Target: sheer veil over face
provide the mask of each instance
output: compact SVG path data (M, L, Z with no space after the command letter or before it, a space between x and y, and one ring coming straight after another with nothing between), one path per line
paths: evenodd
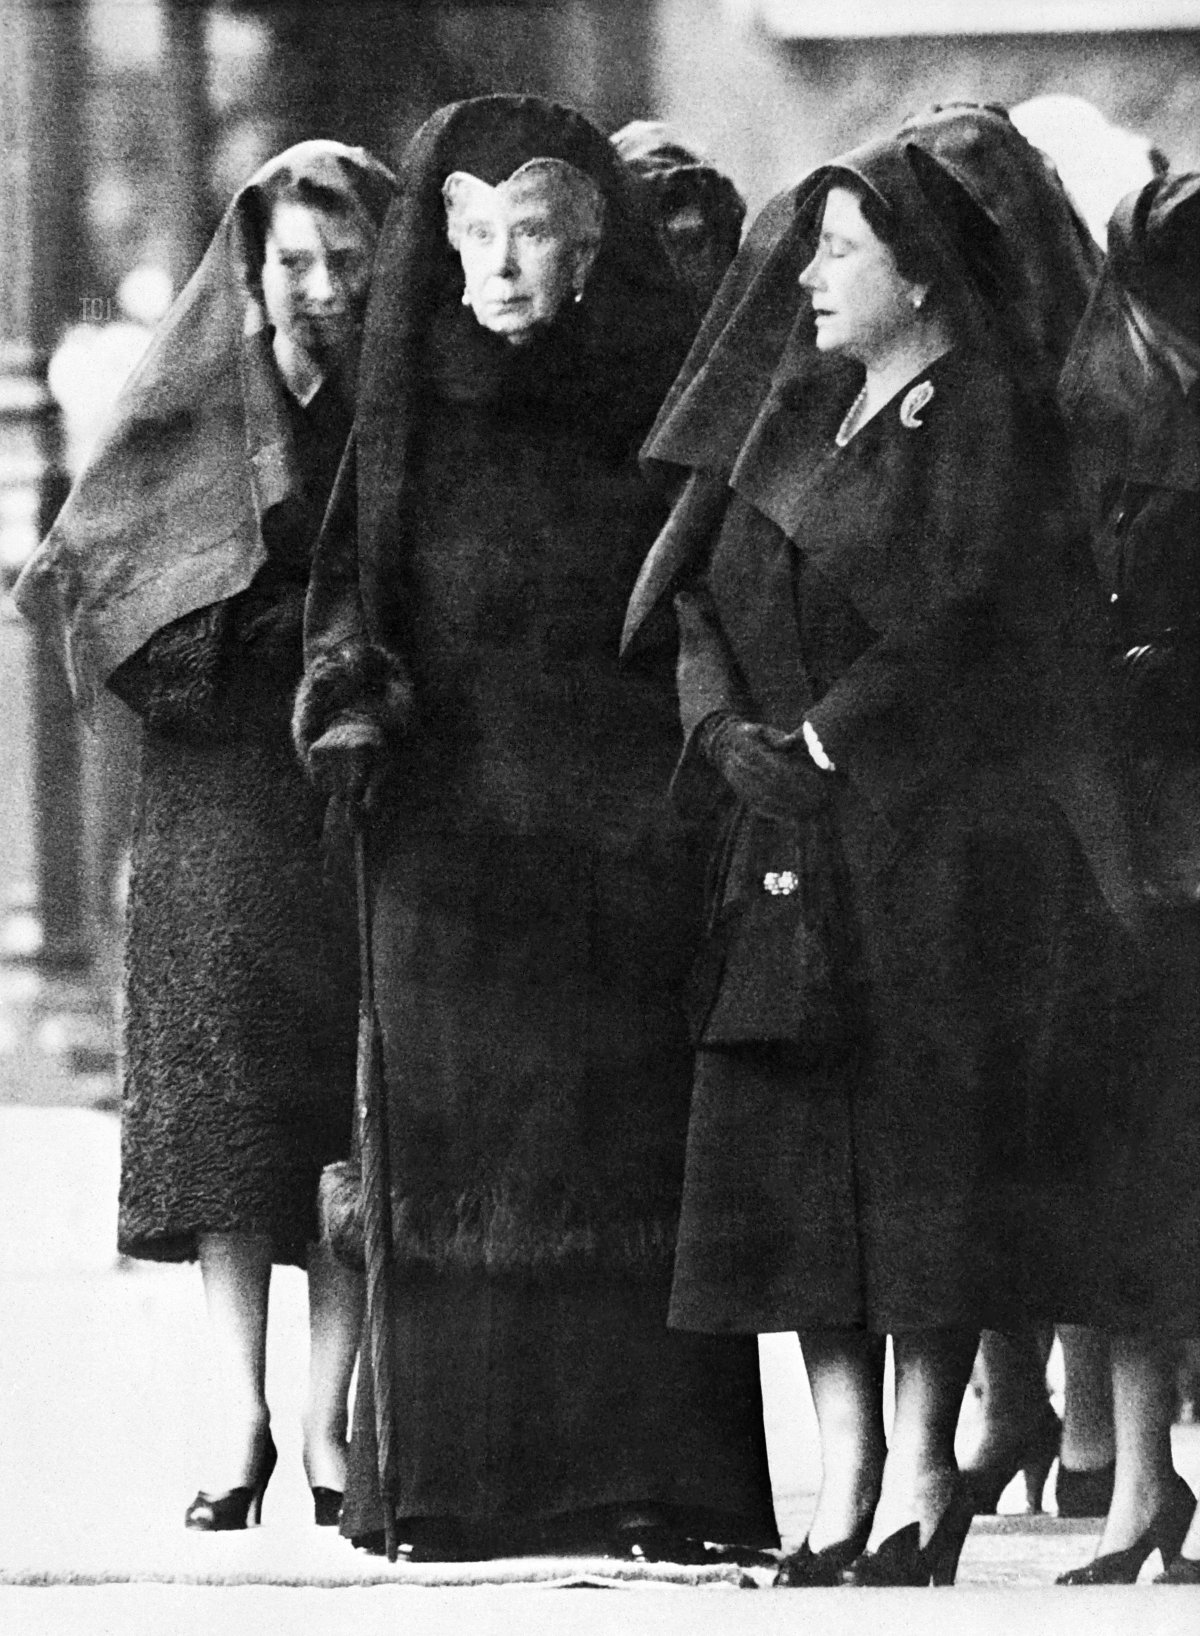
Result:
M273 204L266 236L261 281L264 308L271 327L290 345L302 348L321 366L337 366L347 361L365 310L376 231L369 219L353 211L335 212L286 197Z
M460 370L466 389L478 388L483 376L526 372L539 391L570 397L610 433L640 438L647 404L651 415L667 390L695 322L688 301L638 201L628 172L604 136L576 111L534 97L494 96L448 105L416 133L400 165L400 192L381 232L365 322L352 459L356 514L354 535L338 542L354 595L332 574L325 580L337 602L310 604L307 638L314 649L337 640L342 616L379 641L388 622L382 600L424 417L423 400L434 353ZM503 334L462 306L467 269L455 241L468 219L478 220L485 241L498 230L498 211L507 237L517 221L526 271L477 281L480 309L507 329L529 329L534 347L509 345ZM534 268L548 274L539 294L560 294L555 323L540 321ZM553 248L561 241L573 244L569 255Z
M90 715L108 676L158 630L182 615L245 590L266 559L260 522L266 511L303 486L295 467L281 376L303 402L332 368L333 358L307 359L297 394L271 339L283 330L302 332L315 343L319 327L342 324L341 299L328 291L301 292L300 267L283 265L294 257L326 265L319 283L346 284L345 299L361 307L362 244L382 223L394 194L395 178L367 152L332 141L307 141L284 151L252 176L230 204L203 259L168 314L116 406L111 424L17 588L18 603L59 656L80 710ZM353 248L354 266L340 259Z

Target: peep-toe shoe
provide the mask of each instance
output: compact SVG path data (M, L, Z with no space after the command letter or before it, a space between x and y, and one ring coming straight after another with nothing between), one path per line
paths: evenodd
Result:
M218 1494L199 1491L185 1513L185 1528L200 1531L232 1531L258 1525L261 1521L263 1497L277 1461L277 1451L269 1429L260 1448L249 1483Z

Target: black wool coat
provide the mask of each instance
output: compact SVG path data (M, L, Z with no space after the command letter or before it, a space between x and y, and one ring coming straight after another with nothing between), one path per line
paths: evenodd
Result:
M1062 734L1060 676L1086 672L1068 616L1092 585L1088 564L1049 556L1042 498L1011 386L982 358L951 352L907 387L843 449L832 440L842 402L829 404L826 450L788 494L787 532L737 493L731 496L705 568L682 595L681 705L686 725L723 706L792 731L807 717L839 771L829 784L848 938L850 1027L826 1050L779 1030L779 1001L800 983L796 938L764 935L765 916L785 917L801 895L771 894L767 880L791 861L784 829L777 860L755 835L763 913L744 915L727 956L749 1024L731 1049L735 1007L717 1000L721 1038L701 1037L671 1321L711 1331L853 1324L882 1331L927 1326L1002 1326L1079 1300L1072 1269L1057 1254L1064 1220L1085 1195L1095 1146L1121 1115L1109 1060L1129 977L1125 932L1100 892L1059 798L1060 767L1044 752ZM675 787L689 801L708 792L695 733ZM1073 761L1103 781L1104 757L1078 742ZM737 875L745 826L733 828L722 866ZM1122 884L1119 825L1103 861Z

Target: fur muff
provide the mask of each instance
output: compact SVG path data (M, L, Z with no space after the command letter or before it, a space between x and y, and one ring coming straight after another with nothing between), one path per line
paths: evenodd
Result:
M420 1220L412 1203L392 1193L393 1261L399 1271L427 1270L535 1276L539 1273L594 1270L597 1263L641 1277L662 1275L669 1269L675 1246L675 1210L664 1213L662 1219L637 1223L605 1221L594 1211L571 1218L562 1210L532 1221L527 1202L501 1197L460 1196L442 1220ZM361 1168L356 1159L326 1165L319 1184L318 1213L321 1238L341 1264L361 1270L365 1261Z
M413 690L408 672L398 657L378 645L359 642L344 642L319 655L307 668L296 696L292 721L293 743L302 761L308 767L313 744L343 718L366 719L378 726L386 742L393 743L404 736L412 722Z
M321 1242L329 1247L336 1259L344 1265L361 1271L365 1261L361 1170L358 1160L341 1160L326 1166L321 1175L318 1194L318 1219Z

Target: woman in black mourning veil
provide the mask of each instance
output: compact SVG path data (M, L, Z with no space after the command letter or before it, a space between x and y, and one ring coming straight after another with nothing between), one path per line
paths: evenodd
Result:
M622 670L617 654L624 604L663 510L638 473L636 454L690 340L687 300L632 199L620 158L580 114L533 98L498 96L443 108L415 137L400 168L401 198L385 225L364 338L358 421L318 554L306 625L307 673L296 712L296 739L315 776L343 802L368 804L375 913L374 949L391 1149L399 1535L424 1559L576 1546L702 1556L702 1540L775 1542L754 1339L680 1336L665 1327L692 1071L681 997L700 918L690 845L663 797L679 742L672 683L673 631ZM381 1530L370 1380L361 1374L342 1531L363 1541ZM354 1239L354 1189L331 1205L334 1235Z
M1115 1442L1112 1496L1094 1558L1059 1579L1073 1585L1132 1583L1157 1549L1168 1584L1200 1584L1200 1515L1193 1491L1173 1465L1171 1430L1176 1408L1175 1343L1200 1331L1200 1004L1200 862L1197 858L1200 686L1200 174L1167 173L1121 199L1109 224L1106 270L1073 343L1060 388L1105 598L1112 665L1120 681L1122 745L1135 795L1139 866L1162 983L1141 1035L1127 1040L1138 1098L1125 1143L1115 1151L1100 1210L1096 1210L1092 1321L1108 1332Z
M104 687L136 712L142 732L132 843L125 967L119 1250L133 1258L200 1262L209 1320L205 1352L215 1399L205 1427L205 1483L184 1516L195 1531L237 1531L258 1520L277 1456L265 1393L269 1287L274 1263L307 1266L311 1346L303 1455L318 1524L335 1524L344 1475L346 1423L362 1301L360 1282L334 1261L318 1235L317 1195L322 1166L351 1150L357 984L352 897L323 871L321 806L296 766L288 728L302 663L302 624L311 558L353 417L353 383L376 236L394 192L392 175L364 150L314 139L277 154L238 190L201 261L118 400L111 423L14 593L23 612L60 658L80 711L91 714Z
M1093 1154L1121 1117L1111 1032L1140 977L1128 940L1137 919L1124 814L1103 706L1097 588L1065 503L1066 462L1034 282L1022 271L1021 223L963 132L988 155L990 111L951 132L939 118L851 153L768 206L734 266L647 444L648 461L676 485L676 506L640 577L625 630L631 656L672 592L680 626L679 696L687 743L673 782L676 802L711 831L709 934L691 991L697 1065L671 1323L707 1334L798 1329L821 1428L824 1479L808 1538L780 1569L784 1585L952 1583L972 1506L954 1466L954 1433L980 1330L1063 1316L1074 1294L1070 1223L1086 1209ZM881 1404L885 1337L895 1347L896 1407L886 1443Z

